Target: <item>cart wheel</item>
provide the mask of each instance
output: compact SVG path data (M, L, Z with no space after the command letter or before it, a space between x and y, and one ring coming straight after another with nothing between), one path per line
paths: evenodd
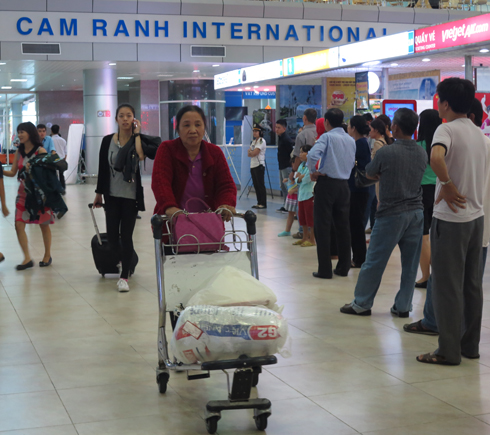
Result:
M255 423L258 430L263 431L267 428L267 421L269 414L265 413L263 414L261 414L255 417Z
M256 387L258 385L259 381L259 374L258 372L254 372L253 374L252 383L252 387Z
M206 428L209 434L213 434L216 433L218 426L218 422L220 418L217 416L213 416L206 419Z
M165 394L167 390L167 385L169 378L169 374L167 373L159 373L161 374L157 375L157 382L159 389L160 394Z

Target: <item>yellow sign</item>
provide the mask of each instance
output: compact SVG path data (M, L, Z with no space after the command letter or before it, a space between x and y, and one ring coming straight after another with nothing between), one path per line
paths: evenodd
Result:
M313 72L334 67L338 67L338 48L334 48L289 58L283 60L283 76L288 76Z
M355 82L355 78L341 77L336 78L332 77L327 77L327 100L328 108L338 108L344 112L344 119L347 123L347 120L354 116L354 107L356 87Z

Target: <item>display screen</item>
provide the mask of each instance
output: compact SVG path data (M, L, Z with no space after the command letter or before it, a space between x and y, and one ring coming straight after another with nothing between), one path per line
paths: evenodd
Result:
M225 112L225 117L227 121L242 121L244 117L244 116L248 115L248 107L226 107Z
M387 103L383 105L384 109L384 114L385 114L392 120L393 120L394 114L398 109L403 108L407 108L415 111L415 105L412 103Z

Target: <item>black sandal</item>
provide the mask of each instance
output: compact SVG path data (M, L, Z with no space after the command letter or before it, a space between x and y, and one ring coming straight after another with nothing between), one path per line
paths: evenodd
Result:
M452 363L447 361L443 356L435 354L436 353L428 353L426 354L420 355L416 357L416 361L428 364L446 365L455 366L460 364L459 362L457 363Z
M403 327L404 331L409 333L422 334L426 335L435 336L439 335L438 332L425 328L422 324L422 320L409 324L405 324Z

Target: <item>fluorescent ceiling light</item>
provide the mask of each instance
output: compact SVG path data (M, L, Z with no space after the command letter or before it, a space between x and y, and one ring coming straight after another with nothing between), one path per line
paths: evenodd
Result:
M239 88L238 91L243 91L243 89L241 88Z
M421 62L428 62L432 59L427 58L425 58L421 60L423 61Z
M382 62L378 60L374 60L376 61L371 61L363 63L362 66L366 66L365 67L378 65Z
M198 73L201 71L197 69L196 69L192 71L194 72L192 73Z
M257 85L255 85L254 88L259 88L259 86Z
M135 77L127 77L121 76L123 77L117 77L118 80L130 80L134 78Z
M465 65L464 63L463 65L460 66L464 68L465 66Z
M109 63L109 66L113 66L117 65L117 63Z
M265 88L264 91L267 91L265 92L269 91L269 88Z
M159 74L158 77L173 77L173 74Z
M7 63L5 62L0 62L0 65L4 65Z
M393 63L389 66L395 67L399 65L400 64L394 63Z
M488 53L490 50L485 48L482 49L478 51L481 53Z
M251 88L250 87L246 87L245 90L250 90Z
M12 89L12 86L2 86L1 89Z
M213 64L215 65L212 65L212 67L218 67L221 65L217 64Z
M14 82L27 82L27 79L12 79L9 81Z

